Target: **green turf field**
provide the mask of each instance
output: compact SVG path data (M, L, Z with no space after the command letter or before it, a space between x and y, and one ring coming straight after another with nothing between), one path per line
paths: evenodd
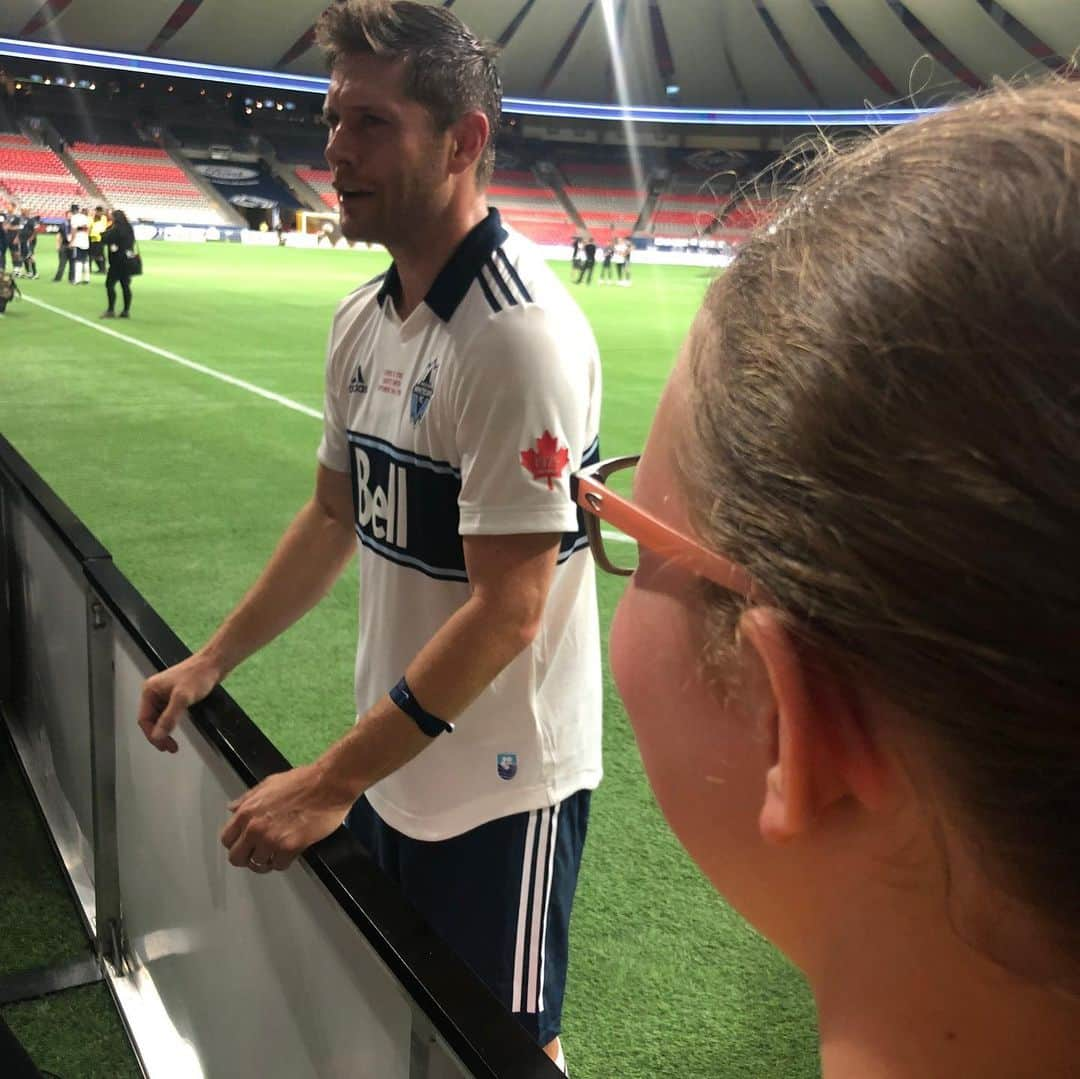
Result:
M386 257L371 253L155 243L145 245L146 276L136 279L132 320L98 323L105 296L99 277L88 286L54 284L43 256L43 278L23 285L27 300L13 304L0 324L0 429L112 552L115 561L190 646L197 648L248 586L294 511L310 492L321 425L316 419L177 362L176 356L319 410L325 339L332 310L341 296L385 267ZM564 1036L574 1079L747 1079L817 1076L812 1002L798 974L715 896L667 830L651 798L622 708L608 679L605 712L605 780L595 799L575 915ZM355 633L355 579L348 573L322 607L230 677L226 686L292 762L308 761L351 723L351 680ZM636 452L644 440L658 393L709 279L699 270L634 266L634 286L575 289L595 329L604 362L603 454ZM78 1009L60 1012L47 1044L67 1038L77 1051L81 1028L98 1029L91 995ZM622 583L600 577L601 617L605 632ZM25 943L0 942L0 970L16 970ZM4 1012L29 1043L44 1027L40 1014L32 1021ZM67 1064L66 1076L104 1074L88 1062ZM136 340L126 341L100 332L101 326Z

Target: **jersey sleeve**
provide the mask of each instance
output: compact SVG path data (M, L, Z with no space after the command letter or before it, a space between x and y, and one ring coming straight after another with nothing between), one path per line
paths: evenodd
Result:
M577 529L577 513L569 492L570 473L581 466L582 456L596 433L589 431L590 403L598 367L594 341L589 331L573 339L556 327L545 309L529 303L504 310L476 335L461 362L461 380L456 387L457 445L461 470L459 529L462 535L568 532Z
M342 384L344 365L337 361L338 320L339 316L335 315L329 335L325 373L323 417L323 434L317 453L317 460L327 468L341 472L349 472L349 453L346 434L347 422L345 413L346 389Z

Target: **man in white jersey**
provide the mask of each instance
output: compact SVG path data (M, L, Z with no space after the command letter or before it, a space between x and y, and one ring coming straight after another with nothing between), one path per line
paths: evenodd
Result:
M232 864L259 872L281 869L345 820L414 903L557 1061L569 915L587 823L589 793L600 781L600 662L594 574L581 520L569 498L569 473L598 456L600 373L596 343L583 315L532 246L505 228L482 194L492 172L501 93L492 47L480 42L447 9L401 0L348 0L325 11L318 31L332 68L324 115L329 128L327 155L341 203L341 227L348 239L385 243L394 260L388 272L347 296L336 313L329 340L323 432L314 497L294 520L254 588L199 653L146 682L138 721L155 747L176 751L171 733L184 708L203 697L243 659L295 621L324 594L359 544L361 590L355 728L314 763L271 778L238 800L221 836Z
M87 214L79 207L73 205L70 221L70 226L72 234L72 249L71 256L74 261L74 284L89 284L90 219Z

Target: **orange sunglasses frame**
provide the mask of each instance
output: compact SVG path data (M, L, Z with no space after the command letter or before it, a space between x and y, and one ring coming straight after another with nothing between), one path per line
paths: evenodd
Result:
M640 455L607 459L574 473L571 478L571 497L585 512L586 530L594 556L602 568L617 575L630 576L633 571L615 567L605 555L599 525L603 521L617 528L645 548L732 592L748 597L755 591L754 582L748 573L734 562L708 549L697 541L673 528L608 488L604 482L607 476L618 469L635 465L640 459Z

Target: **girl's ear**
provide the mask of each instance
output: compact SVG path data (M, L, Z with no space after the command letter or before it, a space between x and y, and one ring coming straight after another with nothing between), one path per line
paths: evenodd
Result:
M754 666L744 684L752 687L751 710L770 749L764 799L759 818L760 833L768 842L789 842L804 834L837 803L850 799L872 812L882 807L887 795L889 769L861 720L857 694L837 674L815 657L809 658L787 629L780 611L760 606L747 611L739 621L744 663Z

